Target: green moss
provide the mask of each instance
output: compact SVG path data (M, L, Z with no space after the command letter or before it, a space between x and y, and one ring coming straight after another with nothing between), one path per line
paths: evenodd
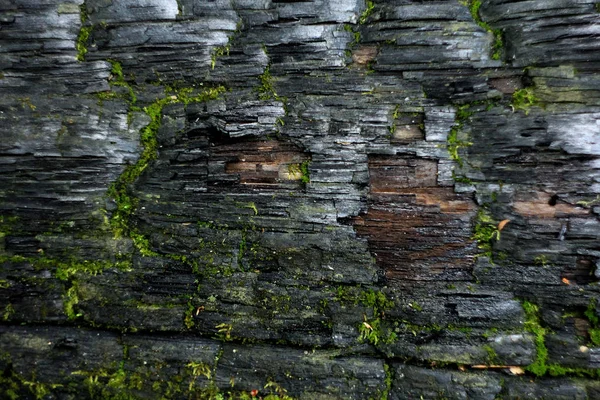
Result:
M290 164L288 167L288 171L290 175L294 175L295 176L299 175L302 183L306 184L310 182L310 172L309 170L310 160L306 160L305 162L299 163Z
M0 215L0 238L10 234L14 232L19 225L20 219L19 217L15 216Z
M97 275L109 268L116 268L123 271L127 271L131 266L130 260L108 261L102 261L80 260L73 257L65 261L44 257L38 257L6 256L0 258L0 262L11 262L15 263L24 262L30 263L37 270L51 270L56 278L66 282L70 282L70 287L63 293L63 307L65 314L71 321L81 317L81 314L75 311L76 306L79 302L79 292L77 282L75 278L77 274Z
M396 104L392 113L392 123L388 128L388 130L390 134L390 136L393 136L396 131L397 127L397 120L400 114L400 106L398 103L397 106Z
M258 215L258 210L255 203L253 202L250 202L246 203L236 203L236 206L239 208L245 208L249 209L253 211L254 215Z
M77 283L73 283L73 285L68 289L63 297L63 307L65 314L69 320L74 320L82 316L82 314L76 311L76 306L79 302L79 296L78 287Z
M487 355L487 361L489 365L496 364L498 361L498 356L495 350L489 345L484 345L483 348L486 351Z
M478 210L477 216L475 221L474 232L471 238L477 241L478 247L479 249L483 250L483 255L487 257L491 260L493 255L492 249L494 240L500 240L500 232L497 227L497 223L493 219L489 211L484 206Z
M80 14L81 26L79 34L76 42L77 56L77 61L84 61L87 53L87 44L90 34L93 29L93 26L86 26L88 18L85 4L80 5Z
M110 221L111 226L116 237L125 236L130 236L142 254L147 255L155 255L149 248L148 241L144 240L140 233L130 229L129 224L130 217L137 207L138 200L131 195L129 188L139 177L144 171L157 157L158 142L156 136L162 122L162 109L166 104L181 103L187 105L191 103L203 102L215 99L226 90L223 86L196 91L192 88L182 88L178 89L168 88L166 92L171 94L154 102L143 109L152 121L140 131L140 141L143 147L142 153L135 164L129 165L115 182L109 188L107 195L116 201L117 208ZM116 76L122 76L122 71L114 65Z
M226 55L228 56L230 52L230 43L227 43L227 45L218 47L214 50L211 56L211 69L215 70L214 69L216 65L216 62L217 58Z
M379 400L388 400L393 380L393 372L390 366L386 363L384 363L385 380L384 381L386 386L379 398Z
M109 268L116 268L120 270L125 271L129 269L131 265L129 260L109 261L101 261L81 260L73 257L64 261L52 258L44 257L3 256L1 256L0 262L10 262L14 263L25 262L32 264L36 270L48 269L53 271L55 277L61 280L66 281L70 280L76 273L82 273L92 275L96 275Z
M587 318L590 323L591 327L588 332L590 339L591 344L594 346L600 346L600 322L596 312L597 304L597 299L592 298L589 303L587 308L584 314Z
M473 184L473 181L467 177L461 176L456 175L455 171L453 169L452 171L452 178L455 182L460 183L469 184Z
M87 53L87 42L93 27L82 26L77 40L76 48L78 53L77 58L78 61L84 61Z
M310 174L309 170L310 160L307 160L300 164L300 169L302 174L301 181L306 184L310 182Z
M365 24L369 16L373 13L374 9L374 5L375 6L373 1L367 1L366 4L366 8L361 15L359 19L359 24Z
M149 241L146 237L135 230L130 230L129 234L134 244L140 253L141 255L149 257L158 256L158 253L154 252L151 248Z
M293 400L293 398L287 395L287 390L277 383L270 377L265 384L264 388L272 392L266 396L263 400Z
M260 100L264 100L277 99L278 97L274 87L273 79L270 73L270 68L271 67L267 66L264 71L259 77L260 84L257 90Z
M120 98L119 94L115 92L111 91L107 91L103 92L100 92L96 93L96 97L102 102L103 101L107 101L114 100Z
M213 374L212 367L206 363L190 361L186 366L186 372L190 377L190 381L188 385L188 392L193 394L196 381L197 377L203 376L208 379L211 380Z
M28 97L17 98L21 104L21 107L24 109L28 108L32 111L34 111L38 108L30 101L32 100Z
M478 25L487 31L492 33L494 37L494 41L492 45L491 55L492 59L497 60L501 58L503 51L504 43L503 45L502 31L498 29L494 29L487 23L482 20L479 12L482 2L481 0L467 0L462 3L468 6L472 17Z
M513 93L511 105L514 111L519 110L525 111L526 116L529 112L530 107L539 103L539 99L535 96L533 88L529 87L518 90Z
M123 87L128 90L129 98L124 98L124 100L128 102L130 106L134 106L137 101L137 97L133 88L125 79L123 73L121 64L115 60L107 60L112 64L111 72L111 76L110 85ZM118 93L116 96L119 97Z
M10 303L5 306L5 307L3 315L3 320L6 321L10 320L11 316L15 314L15 311L13 306Z
M359 336L358 338L359 342L367 342L377 346L380 342L384 344L392 344L397 340L397 336L395 332L390 329L385 329L381 326L382 322L380 318L369 319L364 315L364 321L358 326Z
M196 309L192 303L191 299L187 304L188 306L184 315L184 325L185 325L187 329L189 329L193 328L195 324L194 319L194 313Z
M539 266L546 267L549 265L549 261L546 255L542 254L535 256L534 260L534 264Z
M463 167L463 161L459 153L459 149L469 147L473 143L459 139L459 133L462 129L466 121L473 113L470 108L472 106L468 104L458 107L456 114L455 123L448 134L447 143L447 148L450 158L458 163L459 167Z
M582 200L577 202L576 204L582 206L586 208L589 208L595 205L596 205L600 204L600 195L593 199L588 201Z
M352 55L352 50L360 43L361 39L361 33L354 28L351 24L345 24L343 29L351 34L352 34L353 39L350 43L349 41L348 47L346 51L346 56L349 57Z
M364 321L358 325L359 335L358 341L363 342L368 342L376 346L380 342L384 344L393 344L397 339L397 335L393 330L382 326L385 315L385 311L394 307L395 303L391 300L382 292L369 289L360 293L357 300L361 304L372 309L373 318L368 319L366 315L363 316Z
M541 326L539 316L539 307L536 305L525 300L522 304L526 319L524 325L525 330L533 334L536 348L536 357L533 363L527 366L526 370L537 376L541 376L545 375L548 369L547 363L548 355L548 351L545 345L545 337L547 330Z
M217 339L224 341L229 341L233 340L231 333L232 333L233 326L231 324L223 323L222 323L215 326L217 330Z
M1 399L5 399L15 400L23 398L34 398L38 400L44 399L56 389L63 387L63 384L55 384L43 383L36 380L35 377L28 379L21 375L16 373L10 366L3 371L0 371L0 392L4 397Z
M600 370L598 369L574 368L566 367L556 364L548 364L547 367L547 371L549 375L554 377L567 376L572 376L580 378L585 378L600 379Z

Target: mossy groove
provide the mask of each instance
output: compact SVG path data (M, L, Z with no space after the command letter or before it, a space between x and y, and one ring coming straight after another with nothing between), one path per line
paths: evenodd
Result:
M91 33L93 29L93 26L88 24L88 17L85 2L80 5L80 16L81 26L79 34L76 43L77 56L76 57L78 61L84 61L87 53L87 44Z
M226 91L223 85L198 92L193 88L169 89L167 95L142 109L150 118L150 123L140 131L140 141L143 149L140 156L135 164L127 166L118 179L109 187L107 195L115 201L117 208L110 221L111 226L116 237L124 236L130 236L138 248L144 253L147 248L143 244L143 239L138 232L129 225L130 218L137 206L139 200L131 194L130 187L157 157L158 144L156 136L162 122L162 109L168 104L181 103L185 105L213 100Z
M479 26L492 34L494 38L492 45L491 54L491 58L494 60L500 60L502 56L504 47L502 31L499 29L495 29L491 27L488 23L482 20L479 10L480 10L482 4L482 0L461 0L461 3L469 7L470 12L472 17Z
M536 348L536 357L534 361L526 367L527 371L538 377L549 376L557 377L566 376L585 377L595 379L600 379L600 370L589 368L578 368L564 367L558 364L548 364L548 350L545 344L545 339L549 331L541 325L540 316L539 317L540 310L539 306L528 301L523 301L522 305L526 316L524 327L526 331L531 333L534 337L534 341Z

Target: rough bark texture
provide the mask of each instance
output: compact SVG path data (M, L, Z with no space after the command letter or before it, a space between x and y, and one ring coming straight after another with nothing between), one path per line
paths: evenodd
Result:
M94 399L282 398L321 399L600 399L600 355L600 3L594 0L373 1L351 0L276 1L220 0L4 0L0 2L0 384L1 398Z

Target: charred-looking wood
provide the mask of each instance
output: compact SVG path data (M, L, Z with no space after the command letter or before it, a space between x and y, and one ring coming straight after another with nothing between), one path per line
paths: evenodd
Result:
M600 388L600 246L600 54L598 1L419 0L251 1L133 0L19 0L0 4L0 398L14 399L392 399L597 398Z

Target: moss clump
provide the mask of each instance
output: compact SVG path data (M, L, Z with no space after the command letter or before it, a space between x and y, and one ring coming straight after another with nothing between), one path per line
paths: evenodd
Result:
M478 245L478 248L483 250L483 255L492 260L492 249L494 240L500 240L500 232L497 226L497 224L492 217L489 211L484 206L478 211L474 228L474 232L471 239L476 240Z
M3 320L6 321L10 320L11 318L15 313L14 307L10 303L5 306L5 308L2 317Z
M18 229L20 219L18 216L14 216L0 215L0 238L1 238L14 232Z
M397 339L396 333L388 329L384 330L381 324L381 318L368 319L364 315L364 321L360 324L358 328L359 332L359 342L367 342L377 346L380 342L386 344L390 344L394 343Z
M390 329L383 329L382 324L385 315L385 311L394 307L395 303L391 300L387 298L383 292L371 290L361 292L358 299L361 304L372 309L373 318L369 319L363 314L363 322L358 326L359 334L359 342L368 342L376 346L380 342L386 344L392 344L397 340L397 336L395 332Z
M88 18L86 8L84 3L80 7L80 14L81 26L79 34L77 40L76 45L77 53L77 57L76 57L78 61L84 61L87 53L87 43L92 30L93 30L93 26L86 26Z
M290 164L288 167L288 171L290 175L295 176L300 176L300 181L305 184L310 183L310 174L309 170L310 160L307 160L299 164Z
M495 350L489 345L484 345L483 348L486 351L487 355L487 363L491 365L497 363L498 361L498 356Z
M109 60L112 66L111 71L112 78L109 84L116 86L124 87L128 90L129 94L129 99L126 99L132 107L136 103L137 97L133 89L129 83L125 79L123 74L122 67L120 63L114 60Z
M359 24L365 24L369 16L373 13L374 9L374 5L375 6L373 1L367 1L366 4L366 8L361 15L359 19Z
M231 334L233 329L233 324L222 323L215 326L217 330L217 334L216 338L222 341L229 341L233 340L233 338Z
M600 322L596 312L597 304L597 299L592 298L589 303L587 308L584 314L587 318L591 325L591 327L588 332L590 339L591 343L595 346L600 346Z
M451 159L457 162L460 167L464 165L463 161L459 153L459 149L468 147L472 145L472 142L465 141L459 139L459 133L462 129L466 121L473 113L470 109L471 105L467 104L459 107L456 113L455 125L451 129L447 139L447 148Z
M454 170L452 170L452 175L451 175L453 180L458 183L471 184L473 184L473 181L470 179L464 176L457 176Z
M360 43L361 39L361 34L359 31L355 31L352 25L348 24L344 24L344 30L352 34L353 38L353 39L348 45L348 47L346 51L346 56L350 57L352 53L352 50Z
M214 69L216 65L216 62L217 58L226 55L228 56L230 52L230 43L226 43L228 44L224 46L220 46L216 48L215 49L211 55L211 69L215 70Z
M539 103L539 99L535 96L533 88L529 87L518 90L513 93L511 105L514 111L520 110L524 111L527 116L529 112L530 107Z
M267 66L264 71L259 77L260 85L257 89L257 91L259 94L259 99L264 100L277 99L278 97L277 93L276 93L274 88L273 79L270 73L270 68L271 67Z
M526 318L524 326L525 330L533 334L536 348L536 358L533 363L527 366L526 370L537 376L544 376L548 370L547 362L548 356L548 351L545 345L545 336L547 332L546 329L541 326L539 316L539 307L536 305L525 300L522 305Z
M384 381L386 386L384 390L381 392L380 400L388 400L393 380L393 372L390 366L386 363L384 363L385 381Z
M392 114L392 123L388 128L388 130L390 134L390 136L393 136L396 131L397 127L397 120L400 114L400 105L396 104Z
M35 379L35 375L31 378L26 378L22 375L15 372L8 353L3 353L0 357L2 363L9 366L3 370L0 370L0 391L3 395L2 399L6 399L15 400L23 398L40 400L45 398L56 389L64 387L62 384L52 384L39 382Z
M373 309L373 314L379 314L394 307L395 304L393 300L388 299L386 295L382 292L370 289L366 291L361 292L359 296L358 301L365 306Z
M75 307L79 302L79 295L77 283L73 283L73 285L68 289L63 297L63 308L66 315L69 320L74 320L82 316L82 314L75 311Z

